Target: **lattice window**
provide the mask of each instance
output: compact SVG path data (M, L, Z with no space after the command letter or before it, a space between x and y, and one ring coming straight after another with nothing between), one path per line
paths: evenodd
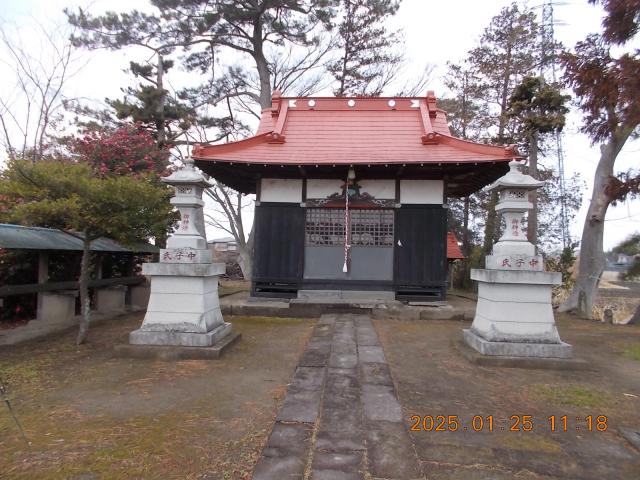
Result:
M343 209L333 209L312 208L307 209L305 235L306 233L306 245L329 246L344 245L345 227L345 213Z
M380 210L353 210L351 213L351 244L355 246L372 246L389 247L393 245L394 214L393 210L382 209Z
M389 209L379 209L373 210L363 209L350 210L351 246L388 247L393 246L394 226L394 211ZM307 210L305 231L306 235L306 245L313 246L335 246L344 245L344 235L345 209L331 209L311 208Z

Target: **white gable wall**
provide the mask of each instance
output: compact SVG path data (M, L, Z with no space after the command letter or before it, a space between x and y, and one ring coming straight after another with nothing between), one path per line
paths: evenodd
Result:
M261 180L260 193L260 202L298 203L302 202L302 179L277 179L263 178Z
M307 179L307 189L306 194L307 198L316 199L323 199L335 193L339 193L344 182L344 180L336 179Z
M443 204L444 185L442 180L400 180L400 202L403 204Z
M400 180L400 204L443 204L444 184L442 180ZM303 183L301 179L261 178L260 202L293 203L302 203L302 189ZM378 199L395 199L395 179L364 179L357 182L361 187L362 192L365 192ZM308 179L306 197L316 199L325 198L335 193L339 193L344 181L339 179Z
M395 180L391 179L387 180L388 179L374 180L365 179L357 182L361 187L361 191L369 194L377 199L388 199L392 200L395 199Z

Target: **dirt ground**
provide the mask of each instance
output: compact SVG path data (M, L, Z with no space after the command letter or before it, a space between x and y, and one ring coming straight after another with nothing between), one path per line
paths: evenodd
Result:
M560 315L558 321L561 338L574 346L575 356L590 361L591 369L587 371L563 371L481 367L468 363L452 344L469 322L441 321L375 321L398 391L408 430L419 421L411 435L428 479L500 480L507 479L605 479L635 480L640 478L640 453L618 434L618 427L640 430L640 326L611 326ZM434 431L428 416L433 416L438 427L437 415L457 415L461 427L455 432L445 424L444 431ZM552 433L548 418L555 414L556 432ZM606 432L604 423L598 425L598 416L606 416ZM563 415L567 415L567 432L563 431ZM493 432L489 431L489 415L493 416ZM592 416L592 431L588 431L588 415ZM476 420L474 432L473 417L484 417Z
M141 323L142 314L120 317L91 329L89 344L77 348L73 343L76 331L0 351L0 373L7 384L11 401L32 445L27 449L4 405L0 405L0 478L49 479L248 479L268 435L297 362L315 323L311 320L229 317L244 338L219 361L192 361L170 362L113 358L112 348ZM421 423L410 434L428 479L473 480L640 479L640 454L617 433L620 426L640 430L640 326L615 326L558 316L561 338L574 345L576 356L590 361L589 371L558 371L479 367L467 362L453 345L468 321L380 320L375 322L403 406L407 429L413 427L412 414L419 418L458 415L459 431L426 431L430 422ZM551 432L548 417L555 414L557 432ZM533 431L525 431L527 415L531 416ZM562 415L567 415L567 432L563 431ZM606 416L606 432L603 423L598 423L598 416ZM588 431L588 415L592 416L592 431ZM489 431L489 415L493 422L493 431ZM516 431L509 431L517 419Z
M0 373L8 386L9 398L32 446L27 449L4 403L0 407L0 478L75 479L248 479L272 425L276 412L315 321L311 320L228 317L243 337L221 360L169 362L113 358L112 345L126 341L127 333L141 325L142 314L121 317L91 329L89 343L80 347L74 346L75 332L3 350L0 354Z

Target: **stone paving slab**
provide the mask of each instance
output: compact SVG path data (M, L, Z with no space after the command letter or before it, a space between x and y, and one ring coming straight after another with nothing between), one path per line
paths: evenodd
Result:
M313 429L311 425L302 423L290 424L276 422L269 438L266 446L262 453L265 457L278 456L278 457L287 455L298 456L301 458L306 458L306 454L310 446Z
M366 449L364 430L360 429L354 429L346 430L342 428L335 431L330 431L325 428L320 430L316 436L315 449L330 452L358 451Z
M316 452L313 458L311 479L316 480L356 480L365 479L362 472L364 459L362 452L334 453L336 452Z
M372 384L393 386L393 382L390 373L388 365L385 363L364 363L359 366L359 371L362 384Z
M387 363L381 346L359 346L358 349L359 363Z
M369 469L374 477L386 478L398 480L409 480L423 478L420 465L410 439L402 422L377 422L367 427L367 450L370 463Z
M369 421L380 421L403 422L402 410L392 386L384 385L366 384L362 386L362 399L364 407L365 418Z
M303 354L301 359L299 363L300 366L315 367L324 367L328 364L329 356L329 350L325 351L318 349L313 350L308 348Z
M281 479L294 480L299 480L303 479L306 466L306 459L301 458L294 456L286 456L282 457L261 457L256 465L253 475L253 480L277 480Z
M325 372L324 368L298 366L297 369L289 388L293 390L321 390Z
M340 368L355 368L358 363L358 359L357 354L348 354L332 353L329 358L329 367Z
M368 333L361 333L357 332L357 344L361 346L380 346L379 341L377 335Z
M257 464L253 478L260 480L300 479L305 480L360 480L378 478L388 480L409 480L425 478L410 437L403 422L403 416L383 350L370 318L366 315L346 314L322 315L316 326L290 384L284 403L277 416L276 424Z
M299 391L289 391L284 403L277 416L277 421L311 423L315 423L317 419L320 406L321 394L321 390L301 390Z

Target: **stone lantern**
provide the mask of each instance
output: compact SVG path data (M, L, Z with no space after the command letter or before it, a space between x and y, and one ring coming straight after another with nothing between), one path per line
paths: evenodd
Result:
M492 184L488 189L498 191L499 199L496 210L505 219L506 227L505 232L494 246L492 254L486 257L486 269L471 269L471 279L478 282L478 299L475 316L471 328L463 331L465 342L484 355L509 357L570 358L572 354L571 346L561 341L555 323L551 302L552 287L561 283L561 273L545 272L542 257L535 254L535 246L529 242L521 228L525 213L533 207L528 197L545 183L519 172L519 162L511 161L509 172Z
M202 198L203 190L213 185L200 173L195 170L193 159L189 156L185 161L185 167L174 172L161 180L174 188L175 194L170 201L178 210L180 214L180 228L167 240L167 248L172 249L187 248L209 253L206 264L211 262L211 253L207 248L203 210L204 204Z
M167 239L167 249L160 249L160 263L145 263L141 272L150 278L151 290L147 311L142 326L137 330L130 333L129 342L134 345L171 346L174 350L179 349L178 358L197 358L218 357L220 350L239 336L231 333L231 324L224 321L220 310L218 292L218 277L225 272L225 263L212 263L212 253L207 247L203 210L204 202L202 198L203 190L211 185L200 172L195 169L193 160L189 156L184 167L161 180L174 188L175 194L171 201L181 214L178 229ZM203 347L205 351L194 352L198 347Z
M491 191L497 191L499 199L495 211L504 218L506 226L504 233L493 248L493 255L486 256L486 268L491 269L524 270L543 270L543 264L542 257L535 254L535 246L529 242L521 227L524 221L524 217L528 210L532 209L533 205L529 200L530 194L545 184L528 175L522 174L519 169L519 162L513 161L509 162L510 171L487 188Z

